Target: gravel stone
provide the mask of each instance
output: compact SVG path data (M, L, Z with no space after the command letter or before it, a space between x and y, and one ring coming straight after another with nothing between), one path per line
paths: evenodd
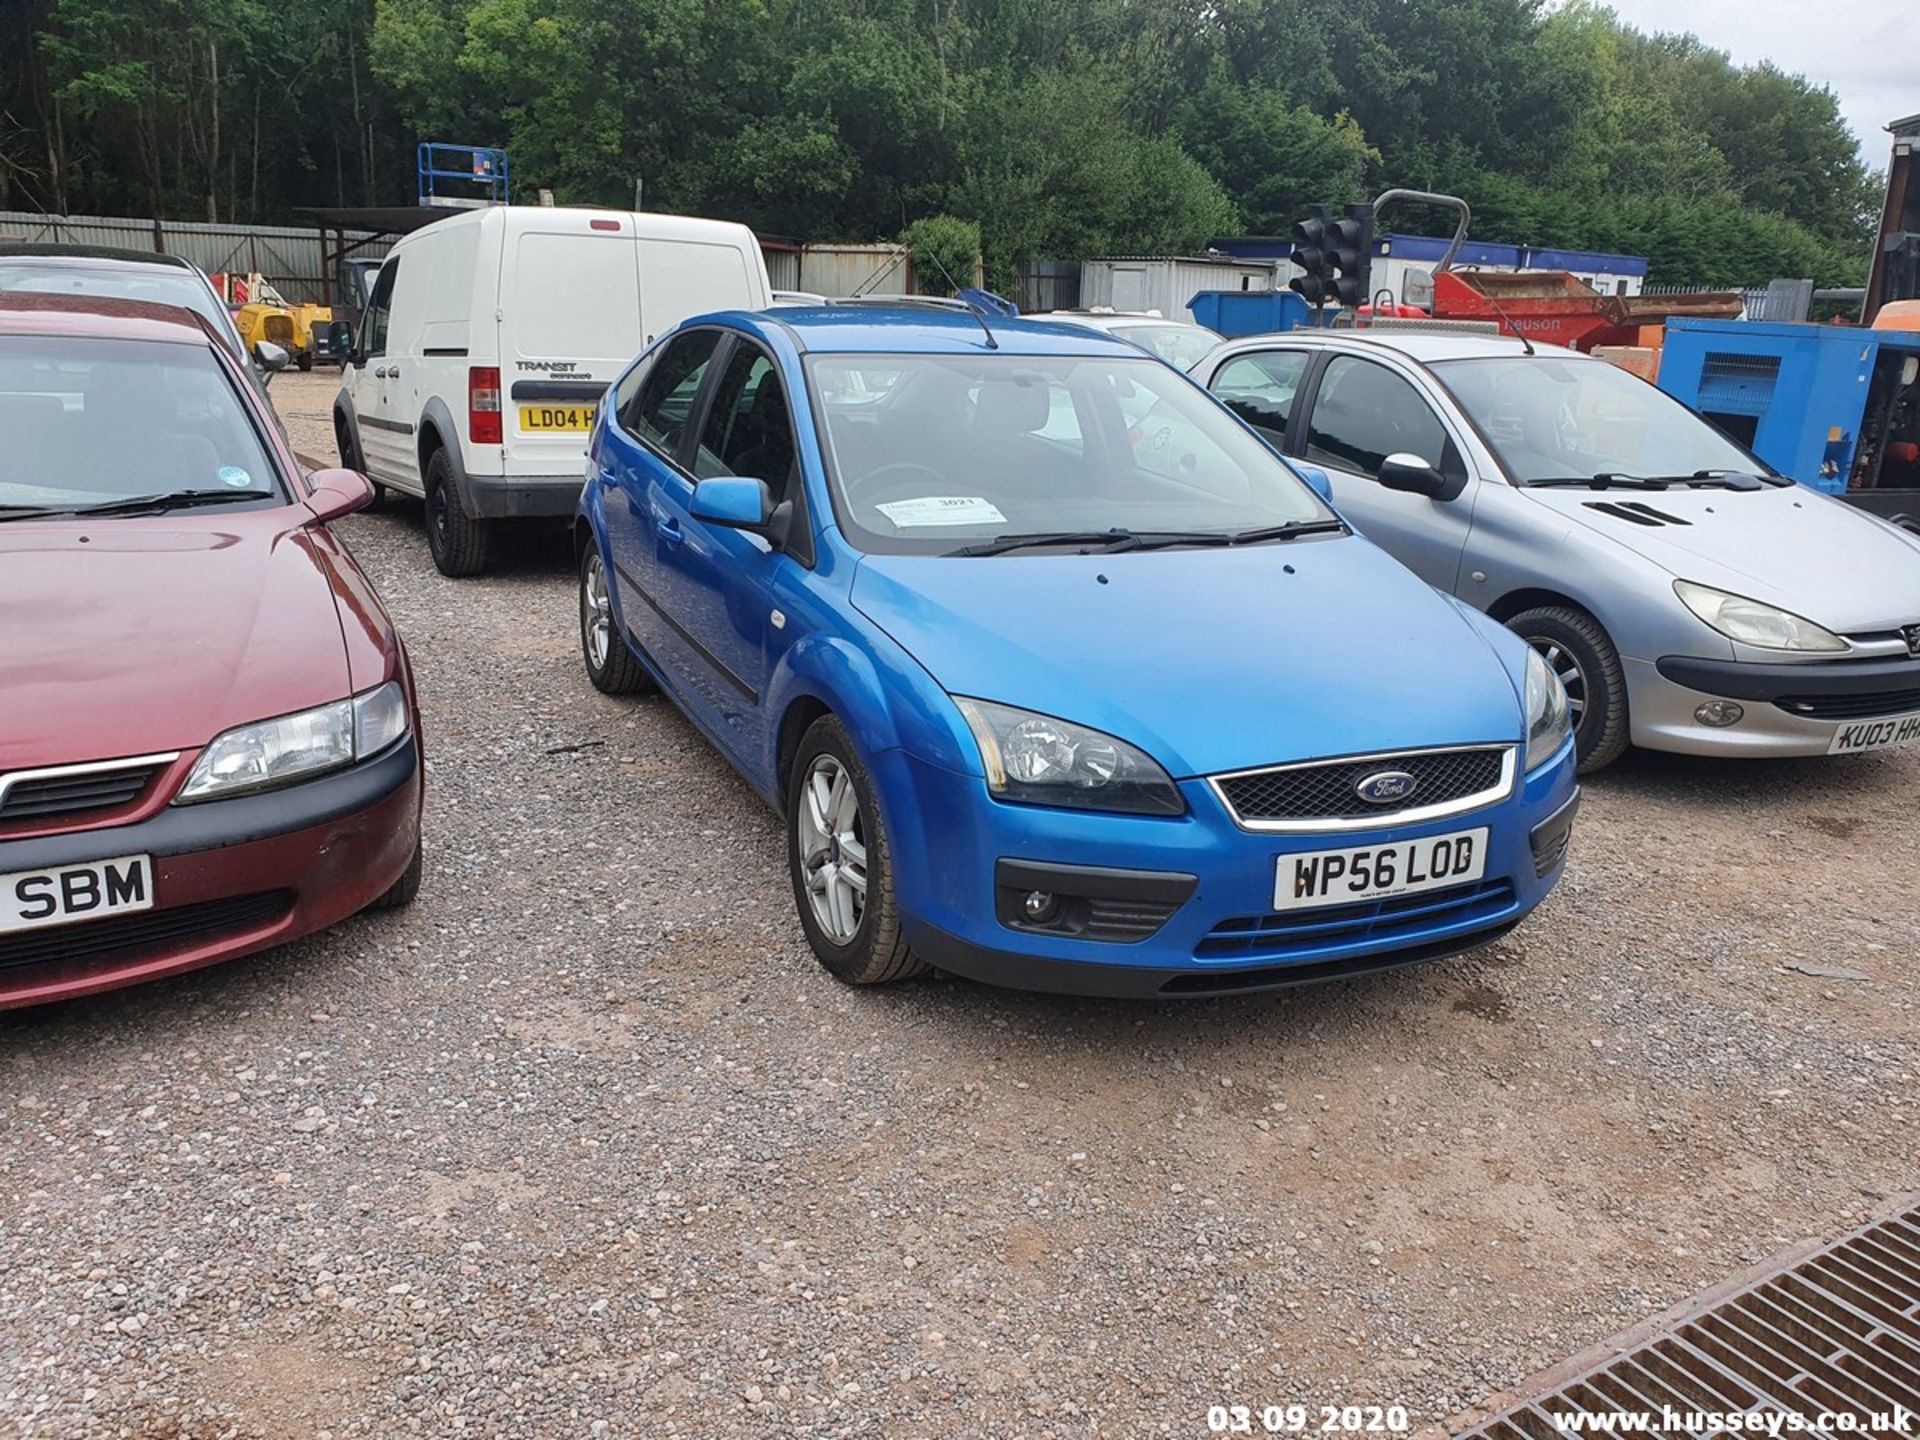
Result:
M793 915L778 822L666 701L601 697L580 673L569 548L556 526L514 532L493 574L455 583L434 572L411 501L340 524L406 633L423 695L430 770L425 884L411 910L366 915L280 951L141 989L0 1019L0 1434L34 1440L541 1437L1199 1436L1209 1404L1402 1404L1425 1426L1798 1240L1842 1233L1914 1188L1919 839L1911 818L1920 754L1754 765L1638 755L1589 782L1566 881L1529 925L1474 957L1247 1000L1145 1005L1006 993L939 978L871 992L843 989L812 961ZM330 370L273 382L301 448L330 458ZM1850 967L1867 978L1840 986L1784 968L1791 960Z

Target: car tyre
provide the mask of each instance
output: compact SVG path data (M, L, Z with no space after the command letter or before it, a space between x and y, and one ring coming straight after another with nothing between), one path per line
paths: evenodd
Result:
M1612 763L1626 750L1629 740L1627 693L1624 673L1617 651L1601 625L1588 613L1565 605L1531 609L1511 618L1507 624L1544 658L1566 686L1575 724L1576 751L1580 773L1593 773Z
M634 694L651 688L652 680L626 643L612 609L610 588L598 544L590 538L580 559L579 606L583 658L589 679L596 689L607 694Z
M415 851L408 867L392 886L374 901L369 908L376 911L387 911L407 907L415 898L422 882L424 845L417 842Z
M793 758L787 789L787 822L792 888L803 929L818 960L835 978L852 985L880 984L923 974L929 968L912 952L904 936L891 869L891 856L885 825L866 770L840 720L827 714L808 727Z
M380 508L390 497L390 489L368 475L364 457L360 450L356 434L344 415L336 412L334 419L337 451L341 467L356 471L367 477L373 490L374 498L368 510Z
M461 578L479 574L488 564L493 536L491 522L467 516L460 502L454 479L452 459L444 447L435 450L428 464L425 479L426 519L429 547L436 566L446 577Z
M300 354L296 360L297 368L303 373L312 371L314 364L314 356L309 352Z

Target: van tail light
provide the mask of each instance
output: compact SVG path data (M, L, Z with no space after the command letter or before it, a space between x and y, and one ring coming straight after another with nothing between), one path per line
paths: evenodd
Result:
M501 404L500 373L498 367L469 367L469 439L474 444L499 444L503 441Z

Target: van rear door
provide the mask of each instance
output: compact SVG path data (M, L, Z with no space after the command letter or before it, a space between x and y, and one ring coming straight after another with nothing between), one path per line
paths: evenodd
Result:
M715 227L723 236L712 240L648 237L639 242L646 281L643 313L649 342L690 318L715 311L763 308L771 300L757 244L742 227ZM751 250L724 238L725 231L737 229Z
M499 327L505 476L548 476L580 472L595 409L606 388L643 347L639 251L630 218L618 214L590 215L560 211L551 218L536 216L512 227L502 247Z

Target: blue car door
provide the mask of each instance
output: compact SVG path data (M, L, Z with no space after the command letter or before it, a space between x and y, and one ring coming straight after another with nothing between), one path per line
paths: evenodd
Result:
M694 424L722 332L710 329L690 331L666 341L661 350L615 391L614 408L598 451L595 482L604 487L602 513L620 616L636 643L658 664L662 661L663 641L672 634L659 609L657 568L656 493L660 486L684 479L681 466L692 444Z
M677 475L655 490L659 599L670 623L668 662L685 676L696 705L708 714L710 726L749 763L763 753L764 721L761 705L775 582L780 567L795 563L757 534L697 520L691 513L692 484ZM796 450L787 388L774 357L751 340L739 337L716 359L717 373L689 464L694 480L733 475L765 481L777 506L797 483Z

